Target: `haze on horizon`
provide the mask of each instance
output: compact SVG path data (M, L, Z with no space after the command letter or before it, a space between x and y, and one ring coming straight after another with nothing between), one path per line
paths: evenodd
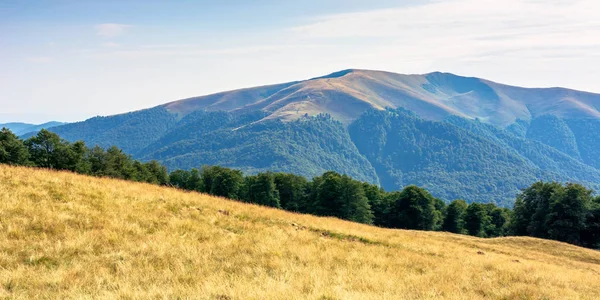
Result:
M438 71L483 78L502 83L527 87L563 87L600 93L600 3L595 0L509 0L505 1L473 0L401 1L375 1L341 0L296 2L268 0L252 1L195 1L174 3L165 1L39 1L29 2L10 0L0 4L0 123L17 121L39 123L51 120L76 121L99 115L110 115L154 106L178 99L245 87L305 79L349 68L372 69L408 74Z

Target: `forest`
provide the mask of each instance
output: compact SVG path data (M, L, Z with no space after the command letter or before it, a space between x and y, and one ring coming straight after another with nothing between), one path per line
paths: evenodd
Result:
M463 199L467 202L493 203L501 207L513 207L516 193L537 181L575 182L595 190L600 190L600 154L600 119L564 119L550 115L536 116L529 120L516 120L505 128L492 125L483 120L448 115L442 119L426 119L405 108L369 109L349 124L341 123L337 117L324 113L302 116L294 120L267 119L268 112L259 110L243 110L232 112L199 110L175 117L162 106L109 117L99 117L48 129L72 143L82 140L89 146L98 145L106 149L114 145L137 160L146 162L156 160L170 170L199 168L204 165L216 165L242 170L246 175L269 171L289 173L311 178L332 170L358 180L379 185L389 191L401 189L406 186L415 185L426 188L433 196L447 200ZM25 140L33 135L29 134L19 136Z
M82 141L68 142L56 134L43 129L35 135L23 140L4 127L0 132L0 163L69 171L92 176L107 177L163 185L296 212L337 218L389 228L444 231L481 237L494 237L514 235L536 237L556 240L600 250L600 197L583 185L573 183L537 182L521 191L517 196L512 209L499 207L492 203L483 204L456 199L448 203L431 195L426 189L413 185L408 185L397 191L385 191L380 186L356 180L346 175L328 171L310 180L302 176L288 173L261 172L254 175L245 175L239 170L218 166L203 166L189 170L174 170L170 172L157 161L140 162L114 145L106 149L99 146L89 147Z

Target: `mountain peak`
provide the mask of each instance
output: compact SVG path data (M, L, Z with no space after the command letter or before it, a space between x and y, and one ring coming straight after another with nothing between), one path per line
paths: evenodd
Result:
M528 120L544 114L549 114L568 119L579 118L587 118L600 119L600 95L561 89L531 89L505 85L474 77L466 77L444 72L436 72L406 75L382 71L355 69L345 69L307 80L237 90L176 101L163 105L170 112L182 117L196 110L217 111L245 111L260 110L267 114L267 119L295 120L307 114L311 116L321 113L326 113L345 124L349 124L367 110L402 107L413 111L423 118L431 120L441 120L451 115L472 119L478 119L484 122L503 127L511 124L517 119Z
M343 70L331 73L327 75L322 76L309 79L309 80L324 79L339 78L345 76L350 73L357 71L356 69L346 69L344 70Z

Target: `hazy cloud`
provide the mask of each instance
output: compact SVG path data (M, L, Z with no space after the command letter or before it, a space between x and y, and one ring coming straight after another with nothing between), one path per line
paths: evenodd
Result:
M124 34L127 28L131 27L131 25L120 24L112 23L102 23L104 24L99 24L95 26L96 31L97 35L104 37L111 38Z
M121 46L117 43L111 42L106 42L101 44L103 45L101 46L108 48L113 48Z
M576 50L577 55L595 55L600 49L600 2L596 0L551 1L519 0L449 0L447 1L430 1L423 4L392 9L330 15L318 18L308 24L292 28L291 32L303 38L346 41L361 40L363 44L367 39L372 39L375 50L370 53L378 55L399 56L408 55L412 57L433 59L478 56L492 51L506 53L522 52L527 55L539 48L543 48L540 54L555 57L561 56L570 50Z
M25 59L29 62L36 63L47 63L52 62L53 59L51 57L45 56L38 56L34 57L28 57Z
M207 46L183 44L158 44L156 45L144 45L125 49L98 51L91 50L79 51L79 53L83 54L88 58L116 58L139 59L157 57L197 57L202 56L206 57L215 56L237 56L286 52L292 50L296 50L320 48L325 47L322 45L300 45L296 44L288 45L253 45L225 48L207 48ZM113 43L105 43L104 46L113 48L120 45Z

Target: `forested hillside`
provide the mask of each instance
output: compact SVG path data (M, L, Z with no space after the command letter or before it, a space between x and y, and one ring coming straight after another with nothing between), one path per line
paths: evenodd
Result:
M0 132L0 164L37 167L58 170L66 170L92 176L109 177L168 186L291 211L338 218L382 227L451 232L482 237L494 237L512 235L525 235L553 239L592 248L600 248L600 197L594 196L594 191L579 184L548 182L537 182L519 192L512 210L487 203L474 202L468 204L463 200L457 199L448 204L421 187L410 185L395 191L387 191L374 184L362 182L344 174L328 171L309 180L302 176L288 173L261 172L255 175L244 175L242 171L220 166L204 166L200 169L166 171L166 167L154 160L146 163L135 160L114 145L107 150L97 146L90 149L83 141L71 143L44 129L26 140L22 140L4 127Z
M170 128L176 124L176 118L161 107L106 117L95 117L82 122L73 123L53 128L52 131L71 141L84 140L89 144L104 147L108 147L115 145L123 149L129 153L135 153L161 137Z
M382 186L387 189L396 189L403 186L415 184L425 187L438 197L445 199L465 198L472 201L492 202L505 206L512 204L511 195L515 195L522 188L538 180L574 181L597 187L600 182L600 171L540 142L521 138L509 132L490 125L457 117L451 117L443 122L427 121L404 109L388 110L382 111L368 111L348 128L352 138L361 153L366 156L375 168Z
M600 188L600 113L596 108L600 102L600 95L558 88L546 89L530 89L508 86L480 79L438 72L422 75L407 75L365 70L347 70L309 80L245 89L177 101L153 108L119 115L93 118L86 121L51 128L68 141L84 140L88 145L117 146L142 161L157 160L171 169L189 169L206 164L236 168L250 174L266 171L295 173L310 178L331 170L382 186L385 190L396 190L412 184L427 187L434 196L445 200L462 199L510 206L519 190L539 180L580 183L596 189Z
M99 117L86 122L53 128L53 132L64 133L67 140L76 140L82 136L92 136L92 140L84 139L87 143L107 147L115 144L142 161L157 160L171 169L188 169L205 165L220 165L239 169L249 174L265 171L294 173L310 178L331 170L368 182L379 184L388 191L414 184L425 187L437 197L447 200L461 199L494 203L509 207L519 190L539 180L549 180L578 182L594 188L600 187L600 171L593 166L598 165L597 138L600 121L592 120L567 121L551 116L543 116L528 122L517 122L506 130L480 121L451 116L441 121L426 120L404 109L369 110L347 127L327 115L309 116L287 123L277 119L263 120L265 113L260 111L246 112L194 112L178 120L160 108L151 110L114 117Z
M270 120L254 123L261 115L254 113L235 116L229 113L216 112L194 114L194 120L184 119L184 124L171 130L161 139L135 156L145 160L156 159L172 169L187 169L205 164L234 167L251 174L261 171L290 172L311 178L328 170L334 170L368 182L377 183L377 177L368 160L359 153L342 124L325 115L298 120L286 123L279 120Z

